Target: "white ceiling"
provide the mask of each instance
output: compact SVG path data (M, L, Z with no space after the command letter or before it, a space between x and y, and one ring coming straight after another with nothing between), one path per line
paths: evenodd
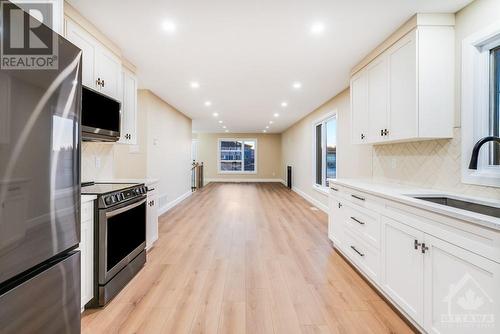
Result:
M138 67L140 87L147 88L193 119L193 130L203 132L222 132L222 125L217 122L221 119L231 132L260 132L273 119L269 132L281 132L348 86L350 69L400 25L417 12L456 12L472 0L195 0L133 0L70 0L68 1L122 49L125 57ZM314 35L310 29L318 21L324 25L324 32ZM175 24L175 32L167 32L162 26L165 20ZM291 84L296 81L302 82L302 89L294 89ZM189 84L195 80L201 86L194 90ZM204 105L206 100L213 102L211 108ZM289 102L287 108L280 107L283 101ZM213 111L219 113L218 119L212 116ZM281 115L277 118L273 117L274 112Z

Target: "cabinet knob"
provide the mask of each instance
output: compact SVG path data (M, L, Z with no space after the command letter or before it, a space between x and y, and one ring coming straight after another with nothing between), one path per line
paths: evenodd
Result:
M382 128L380 131L380 135L383 136L384 136L384 131Z
M363 134L361 134L361 138L362 140L365 139L365 135Z
M384 136L387 136L389 134L389 130L388 129L384 129Z
M422 254L425 254L429 249L424 242L423 244L422 242L421 248Z
M414 249L417 250L418 250L418 249L422 244L418 242L419 241L415 239L414 242Z
M97 85L100 86L101 86L101 80L99 77L96 82Z
M102 87L106 86L105 85L105 81L103 79L102 81Z

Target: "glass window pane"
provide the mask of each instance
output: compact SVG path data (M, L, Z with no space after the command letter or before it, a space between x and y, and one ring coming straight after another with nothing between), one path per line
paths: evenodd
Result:
M244 146L244 170L247 171L255 171L255 141L245 141Z
M490 135L496 136L500 136L500 47L492 50L491 53L491 60L492 67L491 74L492 75L491 82L491 88L492 96L491 94L490 117ZM490 143L490 165L500 165L500 145L497 143Z
M322 124L320 124L316 126L316 131L315 135L316 143L315 142L316 150L315 154L316 156L316 162L315 160L316 168L316 181L315 179L316 184L321 185L322 185Z
M242 155L241 151L242 143L241 141L221 141L220 155L220 159L221 161L225 161L242 160Z
M337 122L336 118L332 118L326 122L326 166L326 179L330 178L332 179L336 178L336 157L337 135ZM329 182L326 182L327 187Z
M240 162L236 162L235 161L231 162L221 162L221 171L241 171L242 165L241 160Z

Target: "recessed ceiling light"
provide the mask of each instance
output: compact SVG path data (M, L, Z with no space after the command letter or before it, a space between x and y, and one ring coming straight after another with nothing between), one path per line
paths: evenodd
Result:
M228 128L226 126L222 126L223 130L224 129Z
M205 106L209 107L213 104L212 103L211 101L207 101L203 104L205 104Z
M279 113L275 113L272 115L276 118L279 117Z
M270 122L269 120L269 124L273 124L275 122L271 120Z
M263 133L266 133L268 131L266 130L262 130Z
M165 20L162 22L162 26L163 30L164 30L169 33L173 33L175 32L177 28L175 23L173 21L169 20Z
M221 120L219 120L218 123L221 124L224 122Z
M311 29L311 33L317 35L323 33L325 29L325 27L324 23L320 22L316 22L312 24Z
M218 117L219 115L219 113L215 112L211 115L213 115L213 117Z
M266 129L269 129L269 126L266 126Z
M195 82L191 82L190 84L191 88L196 89L200 87L200 86L199 82L193 81Z
M281 103L282 108L283 107L287 107L288 105L288 103L284 101L284 102Z
M225 130L225 133L228 133L229 131L230 130Z
M292 85L293 88L296 89L300 89L302 86L303 85L299 82L294 82Z

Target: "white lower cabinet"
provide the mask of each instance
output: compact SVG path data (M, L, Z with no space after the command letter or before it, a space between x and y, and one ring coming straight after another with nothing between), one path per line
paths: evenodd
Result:
M400 310L423 332L437 334L500 333L500 264L494 254L498 254L500 236L492 234L491 230L475 226L464 226L464 221L456 221L456 226L440 223L438 215L429 218L413 213L412 209L392 211L393 203L383 199L378 203L367 196L365 204L371 209L362 208L352 199L354 194L360 196L359 190L330 191L329 237L335 246L354 265ZM380 222L380 246L377 250L377 223ZM497 251L489 254L483 250L496 246Z
M81 228L81 240L79 247L81 254L81 307L83 311L85 305L94 297L94 201L82 203Z
M393 220L383 217L383 248L382 255L383 263L382 286L386 293L409 315L416 321L421 324L423 321L423 294L424 284L423 280L424 258L422 255L418 244L423 242L424 233Z
M469 251L429 235L425 235L425 242L426 252L424 256L424 283L426 287L424 299L425 317L425 327L428 333L443 334L464 334L474 332L484 334L500 333L500 271L499 264Z
M147 207L147 211L146 238L146 249L148 250L153 247L154 243L159 237L158 226L158 211L157 194L157 190L155 189L155 185L150 185L152 186L148 186Z
M342 245L343 235L343 219L344 219L343 215L342 204L330 196L329 200L330 212L329 216L328 233L329 238L333 241L334 244L338 245Z

